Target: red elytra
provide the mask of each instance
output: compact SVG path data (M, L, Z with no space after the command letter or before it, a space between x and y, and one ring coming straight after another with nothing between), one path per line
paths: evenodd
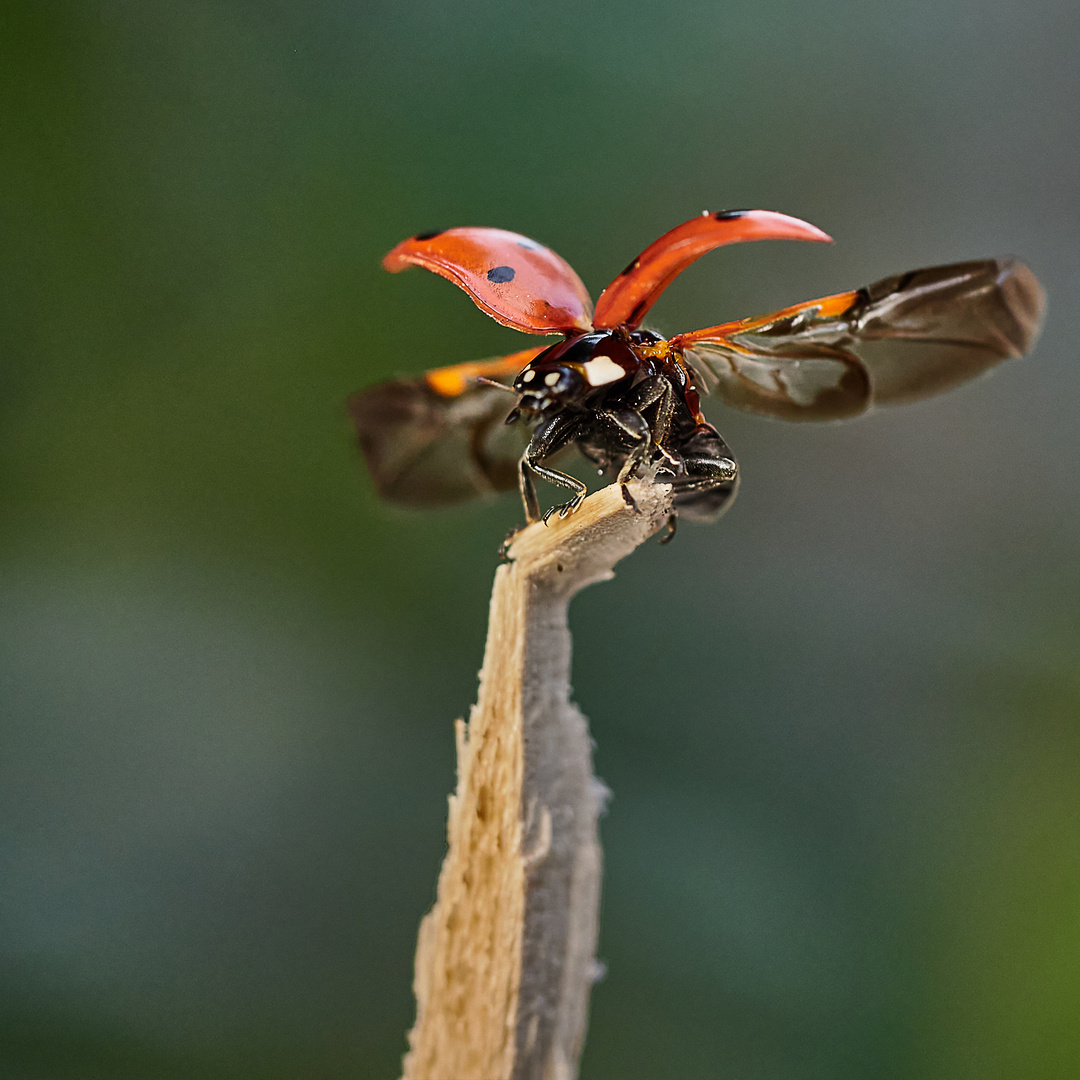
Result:
M429 269L460 286L482 310L501 323L527 333L541 334L586 332L624 324L635 327L674 278L705 253L721 246L753 240L788 239L831 243L831 238L813 225L782 213L760 210L704 212L673 229L645 249L601 294L594 319L589 293L572 267L553 251L523 235L492 227L462 227L416 235L395 246L383 259L383 268L396 273L415 265Z
M832 243L831 237L811 224L781 213L761 210L704 212L703 214L672 229L646 248L602 293L597 303L594 327L613 328L621 324L636 328L672 280L701 256L720 246L755 240L797 240Z
M542 334L582 332L591 328L592 303L587 290L570 265L549 249L519 234L495 228L466 227L415 236L397 245L383 258L383 267L395 273L417 264L449 279L465 291L482 310L501 323L527 333Z

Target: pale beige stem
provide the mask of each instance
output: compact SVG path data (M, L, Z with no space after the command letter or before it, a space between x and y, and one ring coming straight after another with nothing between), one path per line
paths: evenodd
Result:
M590 990L596 976L596 947L602 862L597 823L606 791L593 774L587 721L569 699L571 643L567 620L568 601L584 586L613 576L612 566L664 525L671 511L671 487L634 481L627 486L638 508L630 508L616 484L594 494L570 517L528 527L516 536L508 551L511 561L496 571L478 700L467 724L457 721L458 786L450 798L447 853L438 880L436 903L421 923L416 956L417 1017L404 1061L404 1080L573 1080L583 1044Z

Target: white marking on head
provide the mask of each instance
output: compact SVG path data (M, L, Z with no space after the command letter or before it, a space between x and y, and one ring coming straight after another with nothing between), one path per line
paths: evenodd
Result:
M521 376L521 381L525 383L533 381L536 376L536 370L530 369L524 372Z
M624 377L626 373L620 365L607 356L595 356L583 365L584 370L588 384L593 387L603 386L614 382Z
M544 379L545 385L551 387L557 384L560 378L560 373L556 371L552 371L547 374Z

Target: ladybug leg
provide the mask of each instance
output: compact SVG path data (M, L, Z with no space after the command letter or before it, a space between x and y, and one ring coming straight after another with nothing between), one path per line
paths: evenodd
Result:
M654 404L656 408L651 427L652 443L673 469L677 472L681 463L676 455L666 446L675 409L676 399L670 380L666 376L658 375L644 380L632 389L625 397L625 404L640 413Z
M734 459L727 457L708 457L695 455L691 457L684 457L686 475L676 481L674 485L677 494L705 491L723 485L732 485L738 477L738 466Z
M556 509L565 517L579 506L587 493L587 486L576 478L542 465L543 460L570 442L577 418L565 412L557 414L541 424L535 431L529 444L519 462L519 484L528 522L532 523L540 520L541 516L532 473L551 483L568 488L575 492L575 497L566 504L553 506L542 516L545 522Z
M653 444L652 432L648 423L638 410L627 406L599 410L596 414L596 418L612 426L622 435L632 440L634 444L626 458L616 478L616 483L623 484L633 476L639 466L645 459Z
M546 525L548 520L555 512L559 513L560 518L564 518L578 509L588 492L587 486L582 482L567 474L538 466L533 466L534 470L541 476L550 482L567 487L575 491L574 497L566 503L553 505L543 515L542 519Z
M711 425L702 425L679 447L684 465L684 473L673 481L676 510L682 516L701 521L715 520L730 503L737 490L739 474L738 466L727 445Z
M528 523L533 523L540 518L539 505L534 483L528 469L524 456L519 463L519 487Z

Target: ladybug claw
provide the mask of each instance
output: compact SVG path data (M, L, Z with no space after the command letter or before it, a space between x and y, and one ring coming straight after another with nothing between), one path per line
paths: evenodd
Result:
M568 502L564 504L557 504L549 508L544 514L542 520L546 526L550 518L557 513L560 519L566 518L578 509L584 499L585 495L583 494L572 499Z
M577 496L565 504L560 509L559 514L560 518L565 518L577 510L583 501L583 496Z

